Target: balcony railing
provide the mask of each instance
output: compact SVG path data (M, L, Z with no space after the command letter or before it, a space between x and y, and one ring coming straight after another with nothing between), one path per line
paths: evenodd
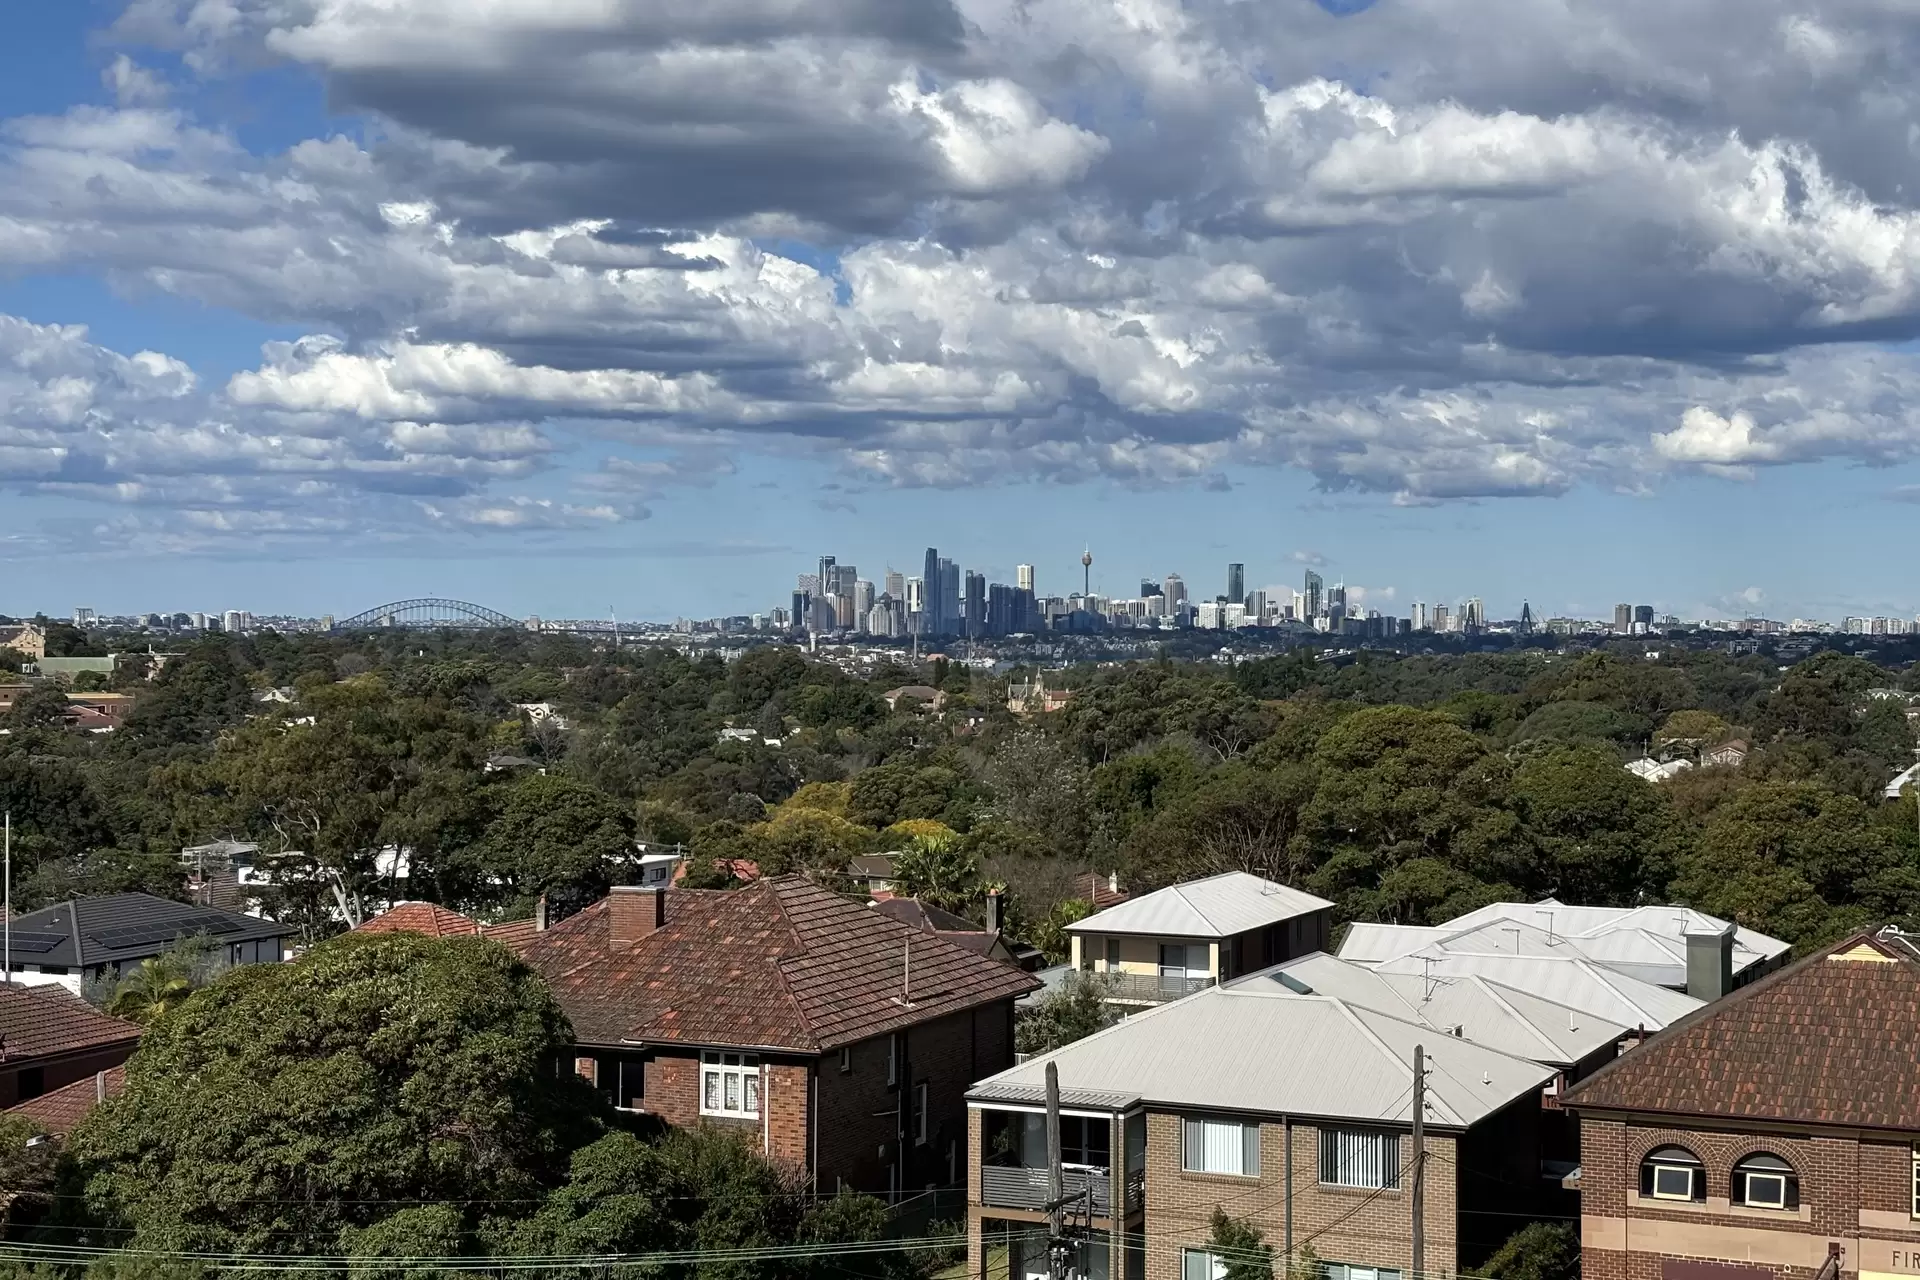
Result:
M1108 988L1106 999L1131 1003L1163 1003L1178 999L1215 985L1215 979L1208 975L1176 974L1141 974L1110 971L1100 976Z
M982 1168L982 1203L990 1207L1043 1210L1049 1200L1047 1169L987 1165ZM1069 1166L1063 1170L1064 1190L1069 1194L1084 1190L1091 1190L1091 1213L1099 1217L1112 1217L1111 1178L1108 1170ZM1137 1211L1143 1203L1144 1172L1136 1169L1125 1182L1125 1212Z

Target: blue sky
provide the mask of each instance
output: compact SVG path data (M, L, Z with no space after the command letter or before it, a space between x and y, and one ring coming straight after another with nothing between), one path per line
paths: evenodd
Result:
M1076 587L1082 545L1109 595L1174 570L1209 592L1235 559L1255 585L1295 584L1309 562L1393 608L1481 595L1494 613L1605 615L1621 599L1679 613L1825 617L1920 610L1895 546L1913 525L1920 424L1915 418L1908 156L1873 134L1870 94L1777 33L1734 51L1651 5L1572 10L1567 29L1530 13L1503 57L1447 32L1449 22L1498 19L1506 0L1274 12L1271 28L1244 29L1223 0L1146 30L1041 3L1033 27L1003 31L997 6L918 0L875 28L871 6L826 0L772 53L738 0L617 11L586 38L528 0L471 19L449 1L296 8L236 0L224 25L189 3L23 5L0 56L0 318L0 571L0 612L238 608L340 616L394 597L450 594L518 614L666 618L767 609L818 556L911 571L928 544L1000 579L1033 561L1043 590ZM1554 71L1596 24L1712 90L1685 108L1634 92L1632 58L1595 69L1588 99L1560 98ZM1822 59L1877 58L1869 7L1821 5ZM1083 49L1101 74L1071 81L1048 41ZM680 81L688 45L722 73Z

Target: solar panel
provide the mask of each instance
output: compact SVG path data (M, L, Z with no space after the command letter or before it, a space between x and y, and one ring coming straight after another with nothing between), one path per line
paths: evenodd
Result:
M64 935L53 935L33 933L16 932L11 935L11 947L14 952L39 953L48 952L65 940Z
M167 922L132 925L87 932L87 937L101 946L118 950L160 944L168 944L178 939L205 933L220 935L235 932L245 928L243 923L218 913L198 913L182 916Z

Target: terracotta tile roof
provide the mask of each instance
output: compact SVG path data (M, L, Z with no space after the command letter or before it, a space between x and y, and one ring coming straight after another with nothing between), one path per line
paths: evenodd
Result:
M1091 903L1097 912L1128 901L1131 896L1128 892L1116 888L1113 878L1089 871L1076 879L1074 896Z
M526 945L539 936L534 919L530 918L481 927L481 935L499 942L516 951L522 951Z
M473 919L438 904L423 902L405 902L362 923L353 931L365 933L411 932L435 938L470 936L483 932L481 926Z
M1028 992L1039 984L1024 973L907 926L797 876L780 876L730 891L669 890L665 925L622 951L609 948L608 901L602 901L549 929L522 952L530 963L546 976L582 1043L661 1042L818 1052ZM908 948L911 952L910 1007L899 1003Z
M8 1113L29 1118L48 1134L63 1136L71 1132L103 1096L109 1098L117 1096L125 1088L125 1068L116 1065L102 1073L104 1079L91 1075L7 1109Z
M1860 933L1750 984L1676 1022L1575 1086L1565 1097L1567 1107L1914 1130L1920 1128L1920 1073L1914 1072L1911 1047L1898 1029L1920 1024L1920 958L1900 944Z
M56 984L32 987L0 985L0 1062L17 1063L24 1059L53 1057L82 1050L136 1041L142 1031L138 1025L105 1015Z

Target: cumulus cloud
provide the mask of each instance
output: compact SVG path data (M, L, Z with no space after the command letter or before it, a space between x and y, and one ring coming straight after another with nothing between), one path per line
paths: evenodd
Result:
M9 340L42 355L0 362L0 481L154 510L231 511L291 478L347 510L432 530L580 530L635 518L670 485L708 483L745 452L830 458L864 482L930 486L1103 476L1131 485L1210 484L1259 464L1307 470L1323 488L1408 504L1560 494L1582 484L1640 491L1688 468L1725 476L1831 458L1885 465L1920 455L1916 358L1900 341L1920 337L1920 159L1906 125L1920 110L1920 38L1895 8L1873 0L1534 5L1524 0L1452 0L1345 15L1216 1L670 0L623 6L592 0L131 0L102 87L116 104L0 121L0 270L82 272L231 309L305 333L214 387L168 356L106 352L71 334ZM311 77L369 128L256 153L185 91L268 65Z

